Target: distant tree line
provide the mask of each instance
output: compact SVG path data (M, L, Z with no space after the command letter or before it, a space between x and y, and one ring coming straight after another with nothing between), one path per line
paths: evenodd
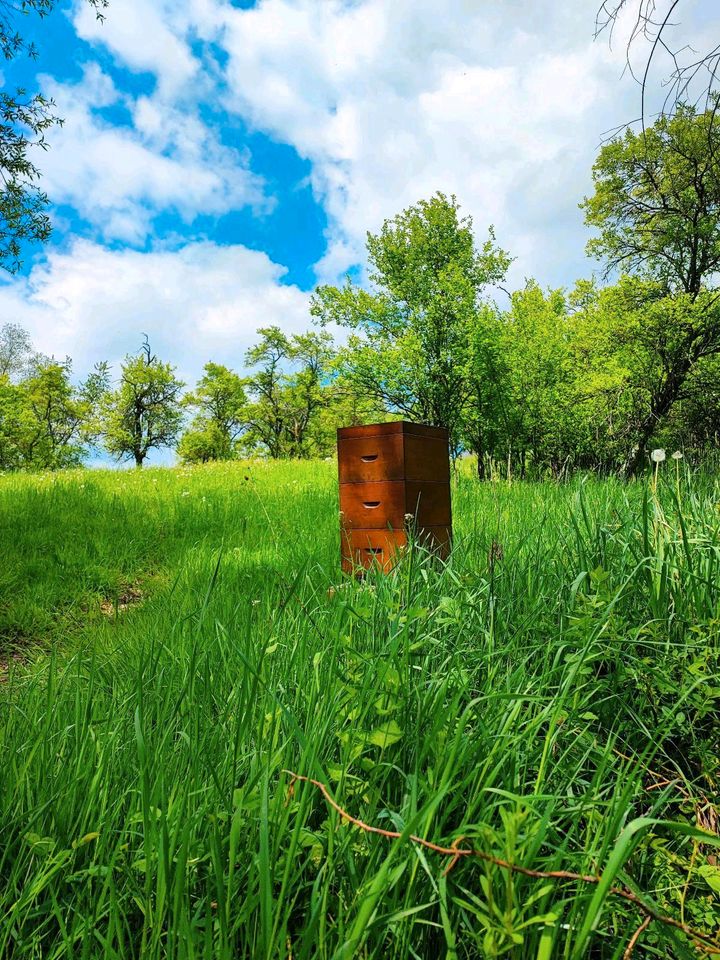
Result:
M594 194L582 203L588 224L596 230L588 249L607 265L603 282L581 280L571 289L545 290L534 279L510 294L503 286L512 258L498 245L493 230L478 244L470 217L462 217L456 199L439 193L399 213L367 238L368 284L318 287L310 303L315 329L290 336L274 325L257 330L259 341L247 351L242 373L211 361L194 389L186 390L172 365L159 359L148 344L121 364L117 381L103 362L80 384L72 379L71 363L35 354L26 332L10 322L0 329L0 469L52 469L79 464L94 446L141 466L151 449L175 445L182 461L193 463L260 455L275 458L327 456L334 451L336 427L398 416L448 427L453 451L476 453L480 477L500 464L515 474L563 475L574 469L637 473L653 446L670 446L701 454L717 444L720 427L720 132L713 120L718 101L706 112L683 106L639 133L628 131L602 148L593 170ZM331 324L347 329L347 339L338 346L327 331ZM507 302L497 303L500 288Z

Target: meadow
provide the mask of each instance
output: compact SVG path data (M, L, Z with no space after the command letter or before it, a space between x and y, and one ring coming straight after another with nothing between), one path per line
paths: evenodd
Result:
M333 462L251 463L121 472L86 470L0 478L0 958L28 958L466 958L695 957L720 952L720 839L718 835L720 668L720 481L712 474L667 468L654 483L578 477L564 484L479 482L467 470L453 477L455 548L448 564L411 549L392 573L355 581L339 574L337 479Z

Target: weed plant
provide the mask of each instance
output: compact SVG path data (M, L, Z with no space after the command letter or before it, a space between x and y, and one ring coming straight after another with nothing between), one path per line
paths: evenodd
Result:
M564 485L485 483L461 474L454 479L455 548L447 565L413 548L390 575L371 573L363 582L340 577L336 479L333 464L230 464L124 473L90 471L0 479L0 800L0 958L294 958L547 958L696 957L702 948L680 929L654 919L628 947L646 914L611 891L629 890L654 910L717 940L720 933L720 882L718 820L720 669L720 488L713 476L661 473L655 493L650 484L578 479ZM535 872L567 871L601 878L599 882L533 877L472 856L454 863L408 839L411 833L448 847L457 842ZM307 782L291 784L287 769L319 780L348 814L401 835L398 840L373 835L348 822Z

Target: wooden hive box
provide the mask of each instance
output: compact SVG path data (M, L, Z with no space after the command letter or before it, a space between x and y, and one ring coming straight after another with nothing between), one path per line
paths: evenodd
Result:
M378 564L387 571L391 567L397 550L408 543L408 517L418 540L446 558L451 544L451 513L448 433L446 429L402 421L340 428L338 432L338 460L341 524L341 554L343 571L348 572Z

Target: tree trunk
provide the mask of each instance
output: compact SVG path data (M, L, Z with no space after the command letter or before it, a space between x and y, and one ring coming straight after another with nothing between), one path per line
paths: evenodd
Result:
M649 413L641 423L636 434L636 442L626 457L621 469L622 475L629 478L636 475L645 459L645 448L653 432L662 420L669 412L676 400L692 366L691 361L686 361L681 367L668 377L664 385L652 400Z
M633 477L638 473L645 456L645 444L652 430L645 432L644 440L640 443L636 444L627 455L620 471L623 476L629 478Z

